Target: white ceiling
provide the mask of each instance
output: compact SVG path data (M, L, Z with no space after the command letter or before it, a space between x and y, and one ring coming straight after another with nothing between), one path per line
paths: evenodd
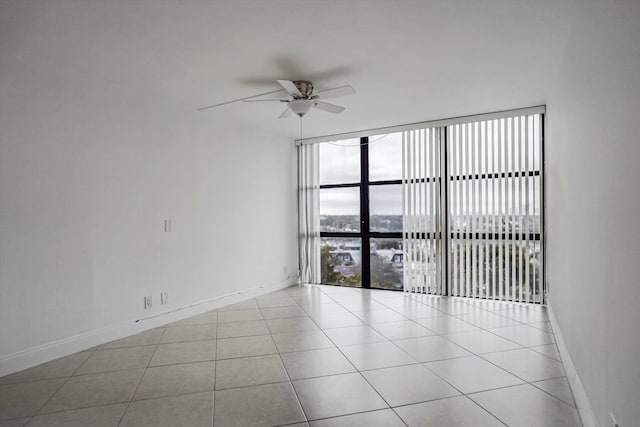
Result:
M74 1L0 0L0 47L14 49L105 79L143 93L151 92L195 108L279 89L274 79L309 79L320 90L350 83L358 93L333 101L348 108L340 116L313 110L304 120L305 136L315 136L542 104L546 102L570 29L575 2L516 0L387 1L325 0L320 1L212 0L92 0ZM205 120L217 114L230 114L247 123L293 138L299 136L298 118L277 120L283 106L275 103L236 103L199 113Z

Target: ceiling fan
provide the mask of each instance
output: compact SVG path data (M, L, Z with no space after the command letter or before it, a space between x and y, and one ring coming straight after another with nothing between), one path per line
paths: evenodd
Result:
M288 81L290 80L276 80L289 95L288 99L274 98L276 99L246 99L242 102L267 102L272 101L286 103L288 108L278 117L283 118L289 117L292 113L302 117L313 108L339 115L346 108L325 102L323 100L347 95L354 94L355 90L352 86L347 85L325 90L314 93L314 87L312 83L308 81L302 80Z

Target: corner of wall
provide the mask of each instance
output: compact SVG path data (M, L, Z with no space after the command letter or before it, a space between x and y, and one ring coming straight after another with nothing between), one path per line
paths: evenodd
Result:
M565 343L551 304L548 304L548 310L549 316L559 352L568 382L575 400L578 413L584 427L598 427L598 425L594 412L583 385L576 370Z

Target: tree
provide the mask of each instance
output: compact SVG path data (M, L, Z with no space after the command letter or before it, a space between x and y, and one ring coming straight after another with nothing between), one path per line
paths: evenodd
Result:
M402 279L400 275L396 270L390 261L389 261L384 257L377 254L371 254L371 283L373 287L393 288L398 284L402 284Z
M338 283L342 275L335 271L335 267L336 263L335 255L331 253L331 245L322 245L321 248L321 283Z

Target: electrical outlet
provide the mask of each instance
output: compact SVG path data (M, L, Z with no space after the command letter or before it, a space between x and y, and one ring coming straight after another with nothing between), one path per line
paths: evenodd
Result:
M172 220L170 219L166 219L164 222L164 231L167 232L172 232Z
M144 299L144 310L152 308L152 296L145 296Z
M168 303L168 292L165 291L160 294L161 298L161 305L164 305Z

